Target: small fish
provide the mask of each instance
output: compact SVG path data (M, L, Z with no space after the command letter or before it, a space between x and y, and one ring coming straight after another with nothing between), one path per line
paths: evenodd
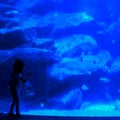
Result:
M101 76L100 81L105 81L103 82L109 83L110 81L110 79L103 77L102 78Z
M86 85L82 85L81 88L83 90L89 90L88 86Z

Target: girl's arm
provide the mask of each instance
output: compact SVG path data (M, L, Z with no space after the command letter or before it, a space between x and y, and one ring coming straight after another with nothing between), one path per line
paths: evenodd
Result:
M22 74L20 74L20 80L22 80L22 82L26 82L27 80L26 78L25 80ZM28 73L28 77L32 76L31 75L31 73Z

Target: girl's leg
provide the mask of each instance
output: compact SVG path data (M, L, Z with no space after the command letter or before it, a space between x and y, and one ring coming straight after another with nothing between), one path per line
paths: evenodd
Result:
M13 114L13 112L15 104L15 100L13 100L13 101L10 108L9 114Z
M17 92L16 94L16 115L20 115L19 104L19 96Z
M10 110L8 115L11 116L12 116L14 111L13 112L14 108L15 104L16 104L15 95L15 89L11 88L10 91L11 91L12 99L13 99L12 103L10 107Z

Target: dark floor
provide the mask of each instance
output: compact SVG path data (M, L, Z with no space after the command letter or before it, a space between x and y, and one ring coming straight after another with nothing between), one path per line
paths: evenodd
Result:
M62 117L48 116L33 116L31 115L32 116L28 115L24 115L20 118L12 117L14 118L8 118L6 114L0 114L0 120L120 120L120 117Z

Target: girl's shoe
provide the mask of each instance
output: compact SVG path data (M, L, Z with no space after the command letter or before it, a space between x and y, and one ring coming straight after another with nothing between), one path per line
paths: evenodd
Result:
M15 117L15 114L13 113L9 113L7 116L8 118Z

